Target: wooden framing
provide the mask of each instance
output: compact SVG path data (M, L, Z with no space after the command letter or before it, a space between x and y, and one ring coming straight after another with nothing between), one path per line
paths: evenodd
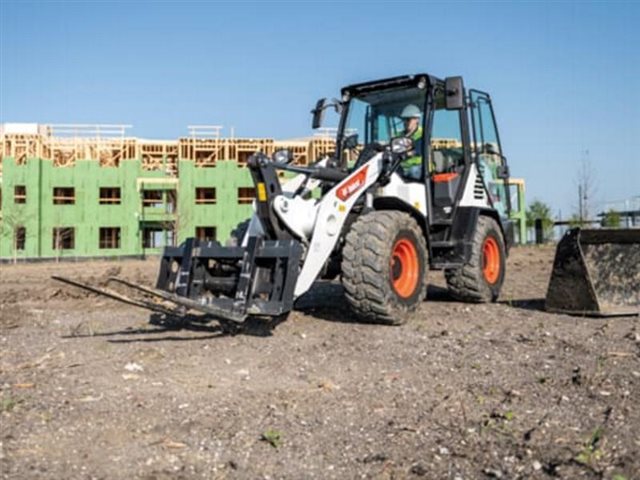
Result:
M188 127L190 133L190 137L179 139L179 150L180 158L193 161L197 167L215 167L217 161L226 159L226 142L220 138L220 133L223 126L213 125L192 125Z
M226 142L221 139L182 138L179 141L180 158L193 161L197 167L215 167L217 161L225 159L226 146Z
M172 176L177 176L178 172L178 156L179 148L177 142L149 141L139 140L138 147L138 157L141 158L142 165L142 169L146 171L163 171Z
M0 154L0 173L1 171L1 159L5 157L11 157L15 159L16 164L21 165L26 164L27 158L32 158L43 157L43 147L40 135L24 134L9 134L3 136L2 143L2 151Z
M336 144L334 138L326 137L321 137L319 136L312 139L310 143L311 158L315 161L318 161L326 156L334 153L336 149Z
M222 125L203 125L189 126L189 136L175 141L161 141L138 139L125 136L129 125L77 125L67 124L37 125L27 124L33 128L22 130L28 133L16 133L16 128L5 131L0 128L1 140L0 157L13 157L18 165L25 164L28 158L39 158L52 161L56 168L72 167L80 160L90 160L99 161L101 167L117 168L124 159L140 159L143 171L159 171L176 178L178 174L179 160L190 160L199 168L215 167L219 160L234 161L243 167L251 155L258 151L271 156L276 149L287 148L293 153L295 165L308 165L335 151L335 129L323 129L317 136L296 140L275 141L271 138L221 138ZM449 144L449 139L443 139L441 148Z
M236 161L240 166L245 166L250 156L259 151L269 156L271 156L274 150L274 140L265 138L261 139L249 138L239 138L237 139L227 139L228 148L227 149L227 159Z
M443 149L458 148L462 148L462 144L459 139L451 138L431 138L431 147L434 149Z
M46 135L41 136L43 147L43 158L52 160L55 167L71 167L79 160L98 160L101 167L118 167L121 160L136 157L136 143L135 139L125 137L126 129L131 127L127 125L116 125L54 124L46 127L45 131Z
M293 163L296 165L306 166L313 160L310 156L309 141L293 141L275 141L273 145L273 151L281 149L287 149L291 151L293 155Z

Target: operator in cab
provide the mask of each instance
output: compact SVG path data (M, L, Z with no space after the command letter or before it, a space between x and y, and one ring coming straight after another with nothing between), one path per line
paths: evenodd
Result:
M412 180L422 180L422 172L423 132L421 124L421 118L422 114L420 109L416 105L408 104L403 109L400 116L403 119L404 129L402 136L412 139L414 148L409 154L408 158L402 162L401 167L404 173L404 176Z

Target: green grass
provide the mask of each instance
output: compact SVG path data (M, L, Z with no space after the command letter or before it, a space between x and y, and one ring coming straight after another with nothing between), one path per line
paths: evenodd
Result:
M278 431L273 429L269 429L263 432L261 436L261 440L266 442L276 449L281 445L282 441L282 434Z

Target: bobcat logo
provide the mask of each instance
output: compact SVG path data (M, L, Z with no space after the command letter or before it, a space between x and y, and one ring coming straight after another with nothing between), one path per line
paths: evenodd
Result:
M340 200L345 201L361 188L364 184L366 179L366 174L368 169L368 165L363 166L357 173L353 175L342 185L338 189L336 195Z

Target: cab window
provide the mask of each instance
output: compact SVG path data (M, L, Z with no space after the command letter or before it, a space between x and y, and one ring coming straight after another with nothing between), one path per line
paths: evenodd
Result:
M435 102L435 108L432 123L430 147L430 170L434 173L454 172L464 165L464 151L463 147L460 111L456 110L446 110L444 103L444 97L441 91L436 93Z

